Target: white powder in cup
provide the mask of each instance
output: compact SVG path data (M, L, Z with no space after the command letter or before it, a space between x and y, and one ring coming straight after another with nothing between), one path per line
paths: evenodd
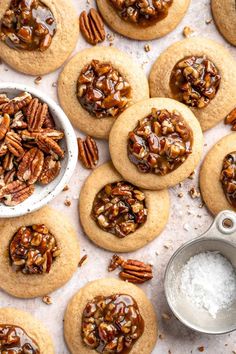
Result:
M199 308L204 308L215 318L218 311L229 308L236 299L236 273L231 263L223 256L217 252L203 252L191 257L182 269L181 280L181 290L190 300L194 304Z

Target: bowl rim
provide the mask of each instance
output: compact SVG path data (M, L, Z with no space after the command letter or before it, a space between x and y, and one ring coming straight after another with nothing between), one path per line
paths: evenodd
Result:
M226 244L231 247L233 246L236 250L236 245L232 242L223 238L219 237L204 237L204 234L203 234L188 241L181 245L172 255L169 260L165 269L164 278L164 290L166 299L169 306L171 310L177 319L187 327L199 333L201 333L211 335L221 335L230 333L235 331L236 329L236 325L235 323L235 327L229 330L221 331L205 331L198 326L193 325L193 324L188 321L176 311L174 306L173 306L168 294L168 290L169 286L167 280L168 275L170 270L170 268L174 260L184 249L193 244L199 243L207 241L218 241Z
M65 142L67 154L67 163L65 166L64 172L60 179L53 190L48 192L45 198L40 200L31 206L20 208L6 206L8 212L4 213L5 212L0 211L0 219L5 218L11 218L25 215L41 208L46 205L51 201L57 196L58 196L70 179L71 178L76 166L78 157L78 151L77 140L75 132L68 118L60 106L52 98L45 94L40 90L30 86L31 85L8 82L0 83L0 92L9 92L15 90L24 92L28 92L39 99L48 104L49 108L54 112L56 118L60 123L62 127L65 134ZM34 196L34 192L29 198L29 199ZM8 211L11 210L11 213Z

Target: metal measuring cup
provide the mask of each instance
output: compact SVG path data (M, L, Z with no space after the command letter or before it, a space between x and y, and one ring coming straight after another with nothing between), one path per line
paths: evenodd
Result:
M171 257L166 268L164 282L165 294L169 305L175 316L184 324L190 328L199 332L210 334L221 334L230 332L236 330L236 300L229 309L225 309L218 312L215 319L205 309L199 309L193 304L182 293L180 289L181 272L182 268L192 256L202 252L211 251L217 251L230 261L233 267L236 269L236 213L229 211L224 211L218 214L210 228L205 233L181 246Z

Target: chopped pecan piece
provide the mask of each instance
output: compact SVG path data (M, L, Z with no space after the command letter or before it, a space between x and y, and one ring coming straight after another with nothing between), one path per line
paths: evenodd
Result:
M96 44L105 40L105 33L104 24L102 19L99 14L96 10L92 8L87 15L86 11L83 11L80 16L80 28L83 35L87 41L88 42L93 45L97 45Z
M48 105L44 103L43 104L39 102L38 98L33 98L27 108L26 112L26 116L28 123L28 130L33 132L36 131L40 131L43 125L46 116L48 112Z
M9 47L18 49L28 50L30 51L35 50L44 51L49 48L56 31L56 23L55 18L51 10L42 2L38 0L29 1L21 0L16 1L12 0L9 7L3 16L1 20L0 33L0 37Z
M212 61L211 61L204 56L200 57L194 56L190 56L192 57L187 57L179 61L174 67L171 74L170 81L170 87L172 91L174 98L192 107L203 108L207 106L210 102L216 95L221 81L221 76L219 71Z
M61 148L57 143L57 142L52 139L48 137L43 135L44 134L39 134L37 137L36 141L38 146L41 150L47 154L51 154L57 157L63 158L64 156L64 152Z
M169 9L173 2L173 0L130 0L126 1L122 0L109 0L114 7L121 18L126 21L135 24L146 27L154 24L164 19L168 15Z
M154 173L160 175L165 175L179 167L187 158L192 152L192 144L193 140L192 135L192 131L179 112L176 111L170 112L164 109L160 110L153 108L151 114L140 120L134 130L129 133L128 138L128 155L131 162L136 165L139 171L143 173Z
M80 161L81 161L85 168L90 169L91 169L95 168L98 162L99 156L97 145L95 140L89 136L87 136L85 140L84 140L80 138L77 139L78 143L78 151L79 155L78 156Z
M98 296L88 302L83 312L82 319L82 337L85 344L91 349L99 348L99 353L108 353L113 354L120 353L124 353L128 354L137 340L142 336L144 329L144 322L136 302L130 295L119 294L115 294L106 297Z
M152 270L152 266L139 261L130 259L126 261L122 258L117 255L113 255L109 266L108 269L110 272L114 270L118 267L122 267L122 271L119 273L119 277L123 280L125 280L134 283L138 283L140 284L145 282L153 278Z
M25 120L25 119L24 115L22 111L19 111L15 114L10 126L12 130L13 129L26 129L28 125Z
M14 325L4 324L0 324L0 345L1 353L4 354L38 354L40 353L40 349L37 343L20 327Z
M236 208L236 151L234 151L227 155L224 159L220 178L225 195L229 203L235 208Z
M10 126L10 117L9 115L5 113L3 116L0 116L0 140L2 140L5 136Z
M32 100L32 96L28 93L27 92L23 92L23 93L16 97L11 100L2 107L2 112L11 115L15 114L23 108L27 106L30 102Z
M17 176L20 181L24 181L31 185L32 184L36 183L42 171L44 162L44 155L42 151L36 147L35 147L26 152L23 157L18 167L18 169Z
M227 116L225 119L225 124L231 124L232 126L231 130L232 129L234 131L236 131L236 108L234 108Z
M21 143L21 139L19 135L16 133L12 131L11 131L6 134L5 142L9 150L14 156L19 157L23 155L24 154L24 150Z
M29 186L24 182L22 182L18 180L16 180L0 189L0 199L4 198L4 204L8 206L14 206L20 203L21 203L31 195L33 194L34 190L34 185L29 185Z
M42 171L37 181L44 185L46 185L53 181L58 175L61 169L61 163L53 158L53 156L47 156L44 160Z
M122 238L136 231L140 226L144 224L147 218L148 209L146 208L145 195L143 192L127 182L121 181L108 184L97 194L93 203L92 211L91 215L101 229Z
M129 104L131 96L131 88L129 84L123 76L109 63L96 60L92 60L92 62L84 67L79 75L77 87L77 96L79 101L83 108L93 115L97 118L112 117L117 117Z
M60 255L61 251L57 244L56 239L49 231L47 227L43 224L39 225L35 225L27 226L20 227L18 231L14 235L10 243L9 248L9 252L11 261L13 266L18 270L25 274L36 274L49 273L52 265L53 260Z

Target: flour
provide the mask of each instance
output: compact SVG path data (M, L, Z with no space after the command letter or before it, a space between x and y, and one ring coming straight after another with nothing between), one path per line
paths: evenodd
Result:
M181 280L181 290L190 300L194 304L199 308L204 308L215 318L218 311L229 308L232 303L236 300L236 273L231 264L227 259L217 252L204 252L191 257L182 269Z

